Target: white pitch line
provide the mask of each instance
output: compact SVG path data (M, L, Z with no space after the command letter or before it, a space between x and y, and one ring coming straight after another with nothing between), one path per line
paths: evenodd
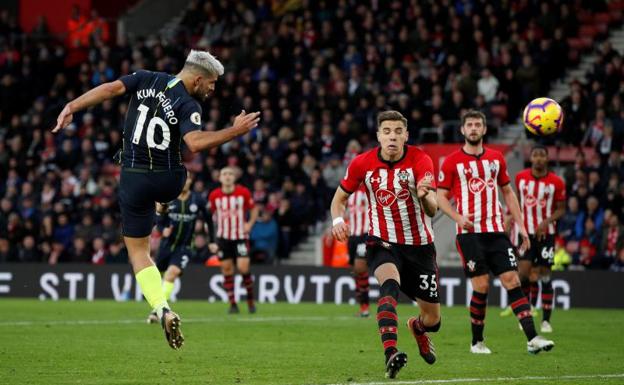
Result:
M396 385L413 385L436 384L468 383L472 383L476 382L481 383L517 381L550 380L555 381L564 380L587 379L599 379L620 378L624 378L624 373L617 374L605 374L583 375L546 376L533 376L513 377L469 378L442 379L434 380L393 381L379 382L369 382L359 383L353 382L329 384L327 385L385 385L389 384Z
M183 323L198 323L221 322L296 322L300 321L304 322L325 321L353 321L358 322L362 319L355 317L350 317L344 316L332 317L312 316L308 317L304 316L298 317L258 317L254 316L249 318L219 317L193 318L182 318ZM0 327L6 326L10 327L19 326L60 326L69 325L73 326L80 325L106 325L129 324L138 324L145 323L145 320L135 319L121 319L117 320L65 320L9 321L0 321Z

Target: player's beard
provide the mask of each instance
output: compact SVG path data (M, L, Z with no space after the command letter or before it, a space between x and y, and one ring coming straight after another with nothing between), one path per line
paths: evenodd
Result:
M472 140L468 138L470 137L466 137L466 142L467 142L472 146L477 146L481 144L482 144L483 138L481 137L477 140Z

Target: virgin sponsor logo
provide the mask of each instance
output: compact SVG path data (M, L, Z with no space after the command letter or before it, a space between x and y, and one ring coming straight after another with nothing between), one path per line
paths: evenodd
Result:
M537 203L537 202L536 198L532 195L526 195L524 201L524 205L527 207L534 207Z
M478 177L474 177L469 180L469 187L470 191L474 194L478 194L482 192L485 188L486 184L484 180Z
M375 192L376 199L379 204L384 207L388 207L392 205L396 200L397 199L396 195L392 192L386 189L380 189Z

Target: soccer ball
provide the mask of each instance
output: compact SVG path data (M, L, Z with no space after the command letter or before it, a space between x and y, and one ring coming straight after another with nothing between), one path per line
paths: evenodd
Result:
M560 105L555 101L549 98L542 97L532 100L525 108L523 114L523 123L528 131L535 135L542 136L552 135L553 134L561 131L563 120L563 111Z

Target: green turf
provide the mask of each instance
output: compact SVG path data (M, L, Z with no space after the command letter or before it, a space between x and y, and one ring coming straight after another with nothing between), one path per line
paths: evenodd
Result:
M226 305L191 301L177 303L174 308L181 314L186 343L182 351L173 351L166 344L159 326L144 324L147 307L145 303L83 302L42 302L34 300L2 299L0 303L0 384L318 384L392 382L384 379L383 357L375 320L354 318L355 308L350 306L314 305L260 304L258 315L245 314L246 306L241 315L225 315ZM451 383L539 384L623 384L624 377L594 378L561 377L624 373L624 310L590 310L556 311L553 317L555 350L535 356L527 355L524 337L513 318L500 318L498 308L490 308L486 324L486 341L494 353L490 356L478 356L468 353L470 338L468 315L466 308L443 308L442 330L432 337L438 351L438 362L430 367L423 362L403 322L418 309L402 304L399 308L400 320L399 347L409 354L409 365L400 372L397 381L415 384L422 380L540 376L554 377L548 379L466 382Z

